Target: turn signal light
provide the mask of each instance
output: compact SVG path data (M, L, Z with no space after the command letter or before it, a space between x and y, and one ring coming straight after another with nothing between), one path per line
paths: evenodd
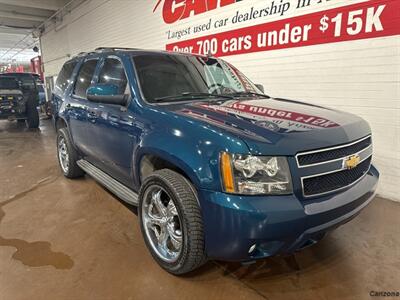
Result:
M232 193L236 190L235 189L232 166L231 162L231 158L229 154L225 152L223 152L222 151L220 161L221 159L221 170L224 187L226 192Z

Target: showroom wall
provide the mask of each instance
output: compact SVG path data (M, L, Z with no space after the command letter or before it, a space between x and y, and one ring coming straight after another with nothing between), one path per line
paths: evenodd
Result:
M135 0L88 0L55 24L46 29L41 38L42 52L46 77L56 76L63 63L70 56L102 46L134 47L152 49L171 49L214 54L223 57L240 69L255 82L263 84L267 93L274 96L302 100L354 113L367 119L372 126L375 152L374 160L382 174L379 195L400 201L400 52L399 0L362 1L326 0L197 0Z

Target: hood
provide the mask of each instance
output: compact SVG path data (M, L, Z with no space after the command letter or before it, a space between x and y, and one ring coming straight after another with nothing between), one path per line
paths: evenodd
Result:
M267 99L256 99L185 103L167 105L167 109L182 116L204 122L235 135L241 138L248 146L251 153L261 155L295 155L297 152L333 146L350 142L370 134L370 128L367 122L361 118L352 114L319 106L291 100L271 98Z
M5 95L23 95L23 94L20 90L16 89L1 89L0 87L0 96Z

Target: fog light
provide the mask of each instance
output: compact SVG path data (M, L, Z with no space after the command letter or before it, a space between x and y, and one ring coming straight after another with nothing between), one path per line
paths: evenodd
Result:
M248 253L251 254L253 251L254 253L254 251L256 248L256 244L252 245L249 249Z

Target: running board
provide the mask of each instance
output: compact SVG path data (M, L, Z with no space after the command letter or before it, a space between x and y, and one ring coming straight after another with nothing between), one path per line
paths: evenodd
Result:
M132 205L138 206L138 195L133 191L110 176L92 164L85 160L81 159L82 160L77 161L77 165L89 175L114 194L119 198L124 201Z

